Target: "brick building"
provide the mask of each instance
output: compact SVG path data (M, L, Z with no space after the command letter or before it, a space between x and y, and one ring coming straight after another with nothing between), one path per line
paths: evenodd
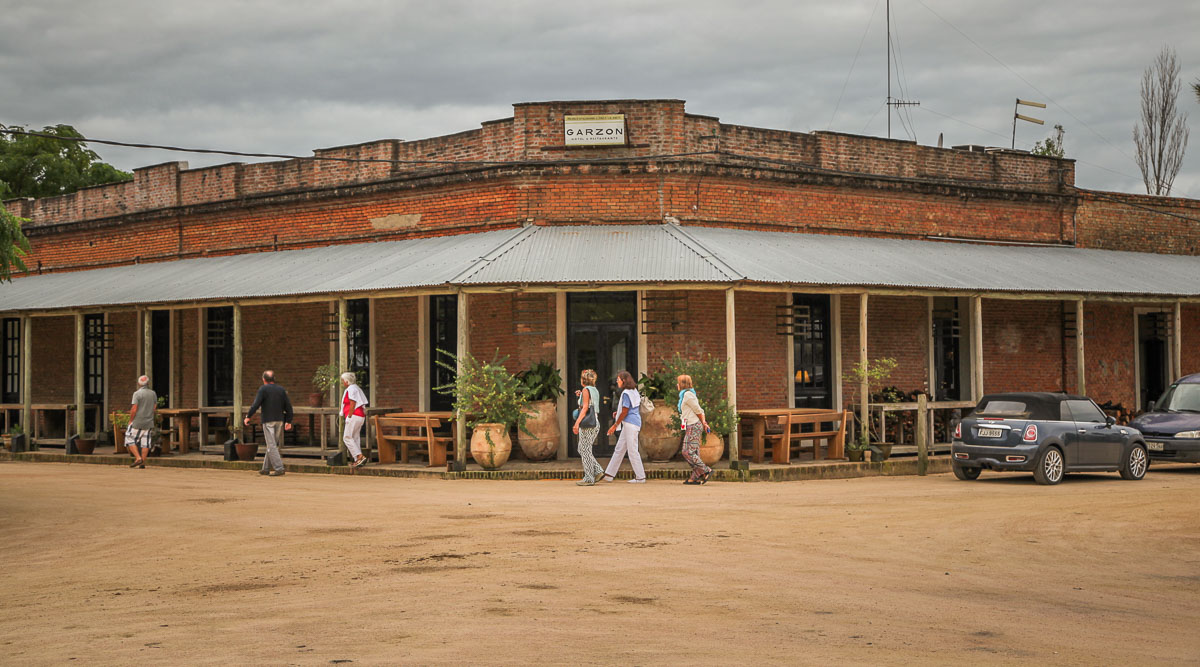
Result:
M739 126L687 112L679 99L517 103L513 117L484 123L477 129L421 141L388 140L314 151L317 158L190 169L178 162L137 169L132 182L95 187L60 197L5 202L11 212L28 219L31 272L0 288L4 404L84 402L122 410L137 376L145 370L173 406L229 405L253 394L261 368L274 367L282 384L303 395L316 366L335 360L364 373L373 404L412 410L444 408L434 354L464 343L475 355L507 354L512 371L543 360L557 364L574 388L578 369L653 371L673 353L727 357L737 372L729 390L739 407L839 406L854 398L841 376L863 357L899 360L889 384L951 402L1005 390L1084 390L1099 402L1142 407L1178 375L1200 371L1200 201L1090 191L1074 187L1074 162L1003 150L971 151L829 132L800 133ZM567 129L617 128L618 143L575 146Z

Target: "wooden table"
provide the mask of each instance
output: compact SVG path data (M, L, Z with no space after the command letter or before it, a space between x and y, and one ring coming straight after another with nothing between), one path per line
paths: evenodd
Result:
M181 454L185 454L189 451L192 420L200 416L200 410L193 408L164 408L157 410L157 414L164 416L171 420L169 431L174 437L168 440L164 448L164 453L169 453L172 445L176 446Z
M450 424L455 414L453 411L426 411L424 412L397 412L381 414L380 416L387 417L426 418L439 420L440 424ZM455 438L455 445L456 451L459 444L457 440L457 430L452 431Z
M790 415L819 413L832 411L828 409L810 408L776 408L772 409L744 409L738 410L740 421L750 421L752 429L751 445L749 455L751 460L755 463L762 463L765 458L765 437L768 420L776 419ZM743 454L747 448L742 448Z
M63 404L44 404L32 404L32 413L33 429L29 441L34 444L49 444L65 446L68 438L73 428L71 417L76 408L75 403ZM56 412L59 411L64 412L64 435L63 439L53 438L42 438L41 433L41 423L40 414L44 412ZM102 406L98 404L84 404L83 410L95 409L97 430L93 437L98 437L99 429L103 422L101 416Z

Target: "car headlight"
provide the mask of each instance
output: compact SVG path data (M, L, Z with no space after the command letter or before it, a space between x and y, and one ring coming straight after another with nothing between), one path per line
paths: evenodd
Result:
M1175 435L1176 438L1200 438L1200 430L1194 430L1192 431L1188 431L1180 432Z

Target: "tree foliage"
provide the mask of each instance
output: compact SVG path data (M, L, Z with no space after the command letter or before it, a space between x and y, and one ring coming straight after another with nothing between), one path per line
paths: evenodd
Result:
M1141 123L1134 127L1133 134L1136 150L1136 158L1148 195L1169 195L1173 182L1181 167L1188 139L1187 114L1177 109L1177 100L1181 87L1179 79L1180 68L1174 50L1164 47L1154 61L1144 72L1141 84Z
M1031 152L1034 154L1059 158L1065 158L1065 149L1063 143L1064 128L1060 125L1056 124L1054 127L1056 132L1055 136L1036 142Z
M80 141L64 141L52 137L82 138L81 134L68 124L43 127L38 135L15 133L0 133L0 199L23 197L46 197L71 193L85 187L131 180L132 175L101 161L97 154ZM6 129L25 132L25 127L11 126Z

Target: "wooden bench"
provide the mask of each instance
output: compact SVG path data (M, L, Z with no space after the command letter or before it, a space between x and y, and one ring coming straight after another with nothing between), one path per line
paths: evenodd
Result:
M798 453L809 448L804 445L805 441L812 441L813 459L818 459L818 442L825 442L825 459L844 459L844 444L847 424L850 418L848 411L831 411L816 413L783 415L777 418L777 422L784 430L779 434L767 434L763 436L764 450L769 448L772 462L780 464L788 464L793 453ZM820 430L822 425L829 423L837 426L830 430ZM802 430L804 424L815 424L813 431Z
M399 462L407 463L410 455L419 454L426 456L429 467L445 466L449 456L453 457L454 438L435 434L435 430L441 426L441 420L433 417L374 416L373 420L379 460L380 464L397 462L397 450L399 450Z

